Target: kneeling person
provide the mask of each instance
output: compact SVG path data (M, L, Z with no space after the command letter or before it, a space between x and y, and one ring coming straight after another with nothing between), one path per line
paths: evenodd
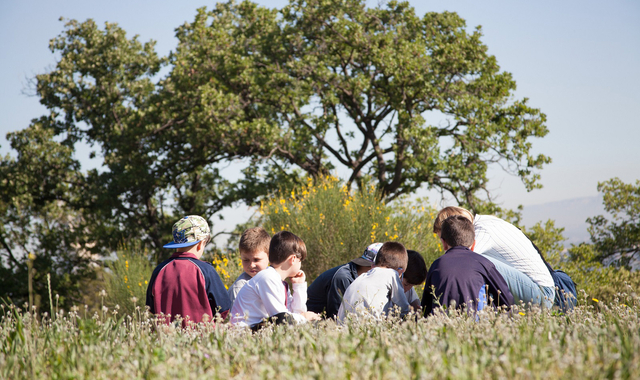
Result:
M464 308L468 311L478 311L490 304L494 306L511 306L515 302L504 279L490 260L470 250L475 240L474 226L465 216L457 215L445 219L442 223L440 235L445 254L433 262L428 273L422 301L425 316L431 314L438 306Z

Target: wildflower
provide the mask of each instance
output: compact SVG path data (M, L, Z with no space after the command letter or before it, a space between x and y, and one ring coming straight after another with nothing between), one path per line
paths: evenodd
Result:
M595 298L592 298L593 301L597 303L599 302L599 300Z
M524 316L526 314L522 312L519 312L519 316L520 315Z

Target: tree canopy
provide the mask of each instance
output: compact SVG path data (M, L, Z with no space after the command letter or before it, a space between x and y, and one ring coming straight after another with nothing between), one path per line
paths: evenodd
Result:
M592 242L599 253L597 258L602 261L608 259L623 265L628 266L634 258L638 260L637 256L640 252L640 180L636 181L635 185L622 182L618 177L598 183L598 191L603 193L603 201L606 212L610 214L611 218L601 215L587 219Z
M224 208L239 202L254 204L265 194L301 183L304 178L337 173L350 187L375 182L386 202L421 188L437 189L473 209L492 205L486 170L495 164L520 177L528 190L538 187L539 171L551 159L531 153L532 139L546 136L545 115L513 95L516 85L511 74L500 70L495 57L487 53L480 27L470 30L456 13L428 13L420 18L407 3L392 1L372 9L362 1L293 0L281 10L262 7L249 1L218 3L210 10L199 8L194 20L175 29L179 44L168 57L158 57L153 41L142 43L111 22L100 28L92 20L67 22L64 31L49 43L57 61L53 69L36 77L37 96L50 113L34 120L28 128L8 136L18 158L2 157L0 241L4 267L20 263L10 242L55 257L68 253L107 254L128 239L141 240L160 258L175 218L193 213L209 218ZM99 168L83 171L75 151L81 142L93 147L92 157L101 160ZM50 225L56 219L55 237L66 240L55 247L33 229ZM78 261L70 270L83 267Z

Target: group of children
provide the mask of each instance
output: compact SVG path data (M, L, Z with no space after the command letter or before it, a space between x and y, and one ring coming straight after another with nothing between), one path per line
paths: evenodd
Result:
M169 322L180 316L184 325L213 319L217 312L223 320L228 314L231 325L258 330L267 323L303 323L324 318L336 318L340 324L349 319L381 319L393 313L403 316L412 311L422 311L426 317L438 308L464 308L469 312L475 312L489 305L509 307L517 302L535 303L549 308L553 303L553 286L538 265L539 254L532 254L530 241L521 239L519 230L501 219L478 215L474 218L470 211L457 207L448 207L440 211L434 222L434 231L440 238L445 252L428 270L420 252L408 250L399 242L374 243L368 246L360 257L322 273L307 289L306 277L300 266L308 255L303 239L288 231L280 231L272 237L261 227L248 229L241 236L239 250L244 271L227 291L212 265L199 260L211 235L206 219L198 216L186 216L173 226L174 241L163 247L176 249L175 253L154 270L147 291L147 303L152 313L159 314ZM413 288L427 281L421 302Z

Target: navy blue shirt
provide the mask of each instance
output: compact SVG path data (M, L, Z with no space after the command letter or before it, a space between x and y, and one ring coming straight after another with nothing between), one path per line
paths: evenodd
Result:
M337 315L344 293L347 288L358 276L358 265L354 263L350 262L349 263L335 267L324 272L314 280L307 290L307 309L320 314L326 311L326 317L331 318Z
M452 307L455 302L455 308L462 308L465 304L469 311L476 311L491 303L494 306L513 305L514 299L503 277L489 260L465 247L458 246L450 249L442 256L433 262L429 270L423 295L422 306L426 317L440 306ZM435 298L433 293L432 286L435 290Z

